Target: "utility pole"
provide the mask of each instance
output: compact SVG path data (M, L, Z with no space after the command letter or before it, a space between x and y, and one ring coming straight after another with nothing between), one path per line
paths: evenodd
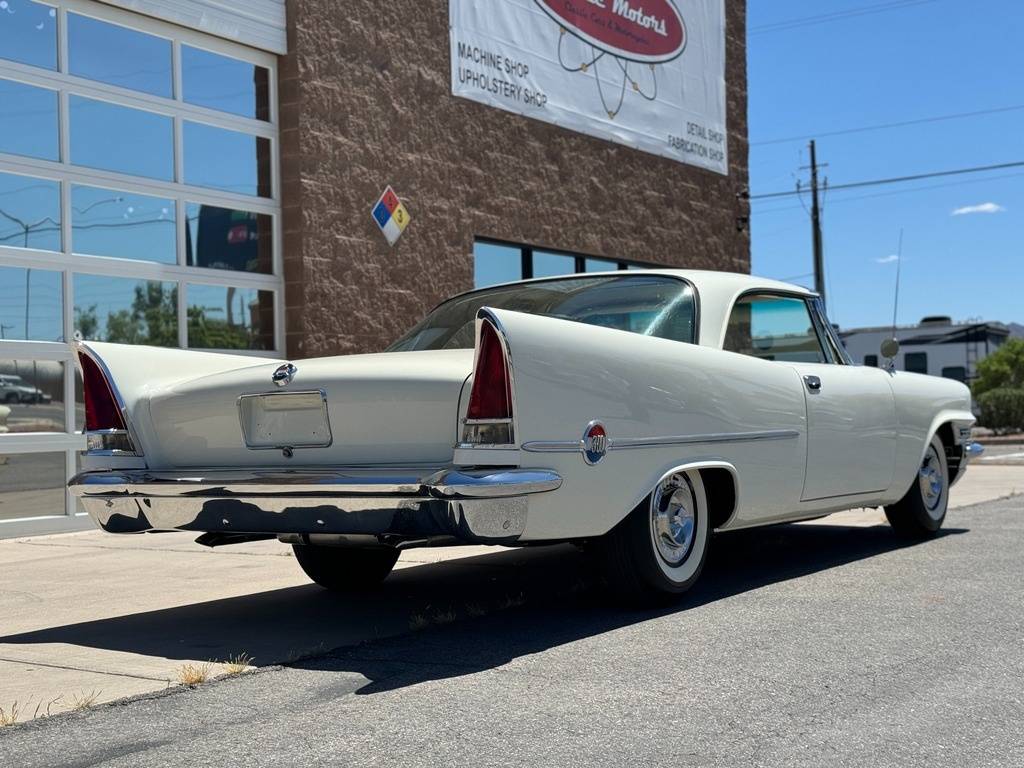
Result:
M811 140L809 145L810 159L812 205L811 215L812 223L813 257L813 265L815 281L815 290L821 296L822 304L825 305L826 294L823 255L823 247L819 195L818 168L816 157L816 148L815 141Z

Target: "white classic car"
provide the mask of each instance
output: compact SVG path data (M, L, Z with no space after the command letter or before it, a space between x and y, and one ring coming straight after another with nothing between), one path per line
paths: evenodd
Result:
M85 393L87 452L70 487L103 530L122 534L165 529L194 531L210 546L272 537L293 545L298 562L314 582L338 591L364 588L387 577L404 547L462 543L517 545L572 541L592 548L607 567L612 587L640 599L682 593L697 579L707 556L712 532L815 518L838 510L881 506L900 535L927 536L940 529L950 490L980 447L969 441L973 417L968 388L955 381L852 364L816 296L801 287L741 274L658 270L581 275L527 281L468 292L444 302L384 353L285 362L181 350L90 343L77 346Z

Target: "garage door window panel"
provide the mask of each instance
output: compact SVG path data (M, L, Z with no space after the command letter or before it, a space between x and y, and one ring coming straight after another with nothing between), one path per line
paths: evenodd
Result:
M140 344L171 347L178 346L177 315L177 284L170 282L116 278L98 275L76 274L74 278L74 323L76 331L83 339L129 344Z
M0 522L16 519L53 515L64 508L67 476L66 469L66 455L63 451L42 453L6 454L0 457Z
M60 185L57 181L18 174L0 173L0 246L55 251L61 251Z
M17 340L59 342L63 340L62 319L62 276L60 272L47 270L0 266L0 340Z
M59 433L65 430L64 403L64 364L58 361L0 358L0 405L9 409L6 419L7 434L28 433Z
M265 274L272 273L273 229L273 216L212 205L189 202L186 207L187 262L189 266Z
M7 0L3 9L6 13L0 23L0 58L32 66L53 70L57 69L57 10L52 6L28 0Z
M57 91L12 80L0 79L0 152L51 161L59 161L58 114L58 95Z
M67 15L69 68L71 74L104 83L167 98L172 98L172 46L169 40L70 11Z
M188 288L188 343L190 348L233 350L265 350L273 348L273 337L274 299L273 292L254 289L190 284Z
M118 190L78 185L73 185L71 195L72 249L80 254L152 261L170 264L176 263L176 221L174 200Z
M72 95L69 100L70 108L70 159L73 164L109 171L166 181L174 179L173 122L171 117L95 99Z
M270 139L205 124L185 121L184 126L184 163L185 183L193 185L214 188L237 194L266 197L270 197Z
M266 68L189 45L181 45L183 99L188 103L253 119L269 121L269 72Z

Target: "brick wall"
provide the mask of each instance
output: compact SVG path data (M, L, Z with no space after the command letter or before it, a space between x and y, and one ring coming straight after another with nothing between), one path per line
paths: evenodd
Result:
M727 86L730 175L726 177L451 96L447 0L344 0L287 0L289 54L282 58L279 71L287 350L295 358L380 350L444 297L473 287L472 246L476 235L602 256L684 267L749 271L749 230L737 228L737 219L748 216L748 205L736 197L747 186L745 0L727 0ZM371 206L389 182L409 208L413 221L395 248L389 247L370 217Z

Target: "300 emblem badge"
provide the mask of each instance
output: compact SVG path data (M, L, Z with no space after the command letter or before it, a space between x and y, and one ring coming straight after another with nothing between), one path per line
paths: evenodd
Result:
M586 463L591 465L597 464L606 454L608 449L608 439L605 427L599 422L595 421L588 424L583 436L582 444L583 456Z

